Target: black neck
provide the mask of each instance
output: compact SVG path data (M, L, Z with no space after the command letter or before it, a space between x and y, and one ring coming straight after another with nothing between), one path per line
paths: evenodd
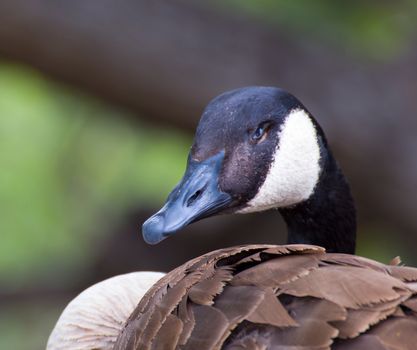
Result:
M326 149L326 156L321 162L322 170L319 181L312 196L306 201L290 208L283 208L279 210L288 226L288 243L293 244L297 243L317 245L324 247L329 252L347 253L351 254L355 253L356 230L356 213L353 200L348 183L330 152Z

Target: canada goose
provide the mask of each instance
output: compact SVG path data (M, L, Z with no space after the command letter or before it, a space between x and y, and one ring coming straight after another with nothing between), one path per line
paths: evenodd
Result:
M172 192L163 208L143 224L143 237L149 244L156 244L192 222L217 214L253 212L277 208L288 225L288 246L253 245L222 249L199 257L170 272L152 286L143 297L124 325L118 322L115 349L280 349L284 350L321 349L415 349L417 342L417 269L394 264L386 265L354 255L356 226L354 203L347 183L330 150L321 128L304 106L292 95L278 88L266 87L248 87L224 93L213 100L206 108L199 123L184 177ZM62 339L80 339L84 325L78 325L74 336L74 324L70 327L64 312L51 336L50 344L59 344ZM76 314L89 314L88 310L76 307ZM124 302L112 300L113 309ZM83 339L96 336L91 331ZM60 349L59 345L51 345L49 349Z

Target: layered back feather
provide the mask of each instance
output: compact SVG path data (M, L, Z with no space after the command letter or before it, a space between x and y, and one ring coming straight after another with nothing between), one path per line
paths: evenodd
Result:
M386 265L361 257L342 254L328 254L320 247L301 245L274 246L270 245L251 245L214 251L190 261L169 273L152 287L142 299L128 320L113 349L161 349L207 350L222 349L285 350L366 349L370 350L393 349L417 349L417 269L408 267Z

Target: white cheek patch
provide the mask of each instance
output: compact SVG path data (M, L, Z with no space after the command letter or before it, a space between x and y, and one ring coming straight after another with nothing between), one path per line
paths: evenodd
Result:
M319 178L320 170L320 149L317 138L316 130L312 121L305 111L297 109L291 112L286 119L279 133L279 143L276 148L272 163L265 179L254 198L247 203L248 206L238 212L243 213L261 211L273 208L285 207L290 206L303 201L309 198L313 192Z

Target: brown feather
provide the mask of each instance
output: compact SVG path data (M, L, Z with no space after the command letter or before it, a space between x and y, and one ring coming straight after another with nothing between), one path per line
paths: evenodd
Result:
M183 326L183 322L178 318L174 315L170 314L166 319L160 330L161 333L164 333L164 337L158 337L153 341L152 346L152 350L173 350L176 348Z
M376 335L386 347L388 349L415 350L417 343L417 319L414 317L404 317L396 318L398 317L393 317L379 324L375 328L370 331L370 334Z
M388 266L387 268L390 274L394 277L406 282L416 282L417 280L417 269L415 268L404 266Z
M358 310L349 310L347 318L343 321L338 321L332 322L332 325L336 327L339 331L339 338L343 339L355 337L362 333L368 329L373 325L386 318L391 314L395 312L396 308L392 308L384 311Z
M391 349L386 347L377 336L369 335L369 334L365 334L356 338L341 342L336 341L336 342L332 349L337 350L401 350L399 349Z
M223 312L228 319L231 325L243 320L255 311L257 307L263 300L265 292L263 289L253 286L245 285L247 286L227 286L224 291L216 300L215 307Z
M192 307L191 303L188 302L187 298L183 298L181 302L178 307L178 316L183 322L183 329L179 339L179 345L185 345L191 334L191 333L194 328L196 320L195 319L194 314L192 311Z
M278 259L275 259L267 261L262 264L256 265L237 274L233 279L232 284L237 285L253 284L268 287L277 287L279 284L288 282L292 279L298 278L297 276L308 273L308 271L318 267L318 257L310 255L291 255L287 256L283 256Z
M270 288L269 288L264 291L263 298L252 313L246 318L249 321L254 323L270 325L283 328L288 327L293 327L298 326L297 322L296 322L291 318L286 310Z
M281 289L283 293L299 296L312 296L328 300L347 308L356 309L368 304L394 300L400 297L399 291L406 292L407 288L405 284L399 280L385 274L379 273L374 270L350 266L327 266L312 271L307 275L282 286Z
M417 297L414 297L414 298L407 300L404 303L403 301L403 305L410 309L416 313L417 313Z
M388 265L390 265L397 266L401 264L401 260L400 256L397 256L395 257L390 261Z
M191 300L198 304L205 305L212 305L213 299L216 295L220 294L225 284L233 278L232 270L228 267L220 267L215 271L217 272L205 280L201 280L198 284L193 285L189 291L188 296Z
M220 341L228 329L229 323L225 315L217 309L210 306L203 305L192 307L196 322L195 326L187 342L182 349L187 350L203 350L220 349L221 345ZM164 334L162 338L166 338Z

